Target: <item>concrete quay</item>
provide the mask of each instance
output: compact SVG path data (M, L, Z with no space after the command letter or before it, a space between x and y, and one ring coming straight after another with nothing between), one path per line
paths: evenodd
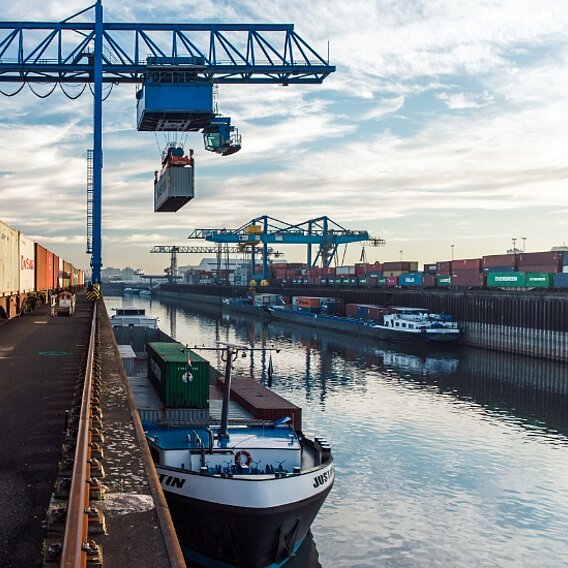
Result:
M16 319L0 322L0 393L0 480L3 490L0 495L0 566L7 568L27 568L43 565L46 542L53 542L53 524L47 522L47 512L55 505L54 488L58 477L65 426L66 414L73 404L75 390L82 376L91 318L92 305L81 295L77 295L77 313L71 317L50 317L47 305ZM104 513L107 534L90 535L102 549L103 566L181 568L185 565L162 491L153 467L103 302L95 306L99 311L99 363L103 379L100 395L104 439L102 461L105 473L101 480L106 488L104 499L90 503Z

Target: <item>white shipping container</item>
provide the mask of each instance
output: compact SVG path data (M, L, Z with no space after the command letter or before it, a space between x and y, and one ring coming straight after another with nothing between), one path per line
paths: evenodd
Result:
M20 286L18 290L22 293L35 291L35 270L34 263L35 253L34 242L29 238L21 233L19 233L19 271L20 269L19 282Z
M344 275L355 275L355 267L353 266L341 266L336 268L336 274L337 276Z
M194 197L194 167L168 167L155 184L154 189L154 208L155 212L176 212Z
M19 289L19 241L18 232L1 221L0 222L0 296L7 296L17 293Z

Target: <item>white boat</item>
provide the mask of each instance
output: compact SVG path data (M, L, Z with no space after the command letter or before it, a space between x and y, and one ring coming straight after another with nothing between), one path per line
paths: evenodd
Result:
M129 308L113 308L116 313L110 317L112 327L127 327L131 326L140 327L145 327L153 329L158 329L158 318L145 316L145 309Z

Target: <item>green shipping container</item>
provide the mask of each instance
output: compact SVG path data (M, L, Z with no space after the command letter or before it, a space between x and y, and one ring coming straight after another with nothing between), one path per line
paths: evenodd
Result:
M185 348L181 343L163 342L148 343L148 377L163 402L167 408L191 407L198 408L207 408L209 403L209 362L192 351ZM188 376L188 351L191 359L191 372Z
M436 276L436 286L440 287L444 287L452 285L451 284L451 276L447 275L443 275L445 276Z
M526 287L530 287L549 288L553 286L553 273L546 273L526 272L525 275L525 283Z
M487 272L487 287L526 287L526 276L524 272Z
M377 285L382 287L386 286L386 277L379 277L377 281Z

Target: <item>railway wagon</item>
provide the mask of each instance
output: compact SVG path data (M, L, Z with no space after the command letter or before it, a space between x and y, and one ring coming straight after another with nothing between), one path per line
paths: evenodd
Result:
M0 319L9 319L20 315L34 308L37 302L46 303L52 293L64 288L78 289L84 286L85 280L84 272L80 269L74 268L71 263L64 260L29 237L0 220Z

